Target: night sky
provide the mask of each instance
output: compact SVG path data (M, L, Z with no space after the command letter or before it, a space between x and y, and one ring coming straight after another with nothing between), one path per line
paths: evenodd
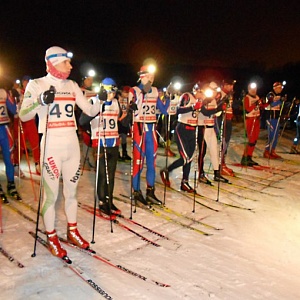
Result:
M6 80L13 80L26 74L36 77L43 76L45 72L44 55L47 48L54 45L58 45L74 53L72 77L76 80L84 76L88 68L94 67L100 79L107 76L116 78L117 83L133 85L137 78L136 73L145 59L150 57L156 60L158 68L156 84L166 84L176 75L181 76L184 80L194 82L204 79L195 77L215 76L219 79L236 69L251 69L264 71L281 68L287 65L300 63L300 28L299 23L300 1L204 1L178 0L102 1L59 1L41 0L19 1L1 1L0 50L0 83ZM197 74L197 69L202 71Z

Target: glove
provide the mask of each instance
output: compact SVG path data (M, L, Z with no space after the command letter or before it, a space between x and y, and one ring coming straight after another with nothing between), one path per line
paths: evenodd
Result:
M199 110L200 110L202 106L202 103L198 101L197 103L196 101L195 105L194 103L192 107L193 107L193 110L196 110L194 111Z
M129 109L133 111L139 110L138 109L137 104L133 102L132 101L129 105Z
M101 87L98 95L99 97L99 99L104 101L107 100L107 92L106 91L103 87L102 85Z
M44 106L49 104L53 103L55 96L56 91L54 86L50 86L49 90L45 91L39 95L38 101L40 104Z
M152 83L149 81L144 85L142 90L144 94L148 93L151 89Z

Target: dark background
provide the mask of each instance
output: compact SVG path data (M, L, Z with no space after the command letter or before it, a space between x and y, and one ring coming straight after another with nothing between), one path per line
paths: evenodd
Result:
M245 89L248 83L254 79L259 83L259 93L263 94L270 90L274 81L287 80L286 91L290 98L300 95L300 30L299 21L300 3L296 1L188 1L178 0L152 1L85 1L81 0L67 1L36 0L26 1L1 1L0 18L0 86L9 87L15 79L27 75L38 77L45 75L45 65L44 60L45 50L51 46L58 45L74 53L71 78L79 82L90 67L97 71L97 81L107 77L113 77L119 85L135 85L137 78L137 72L146 58L155 59L158 68L155 85L159 87L165 86L176 77L182 78L184 85L183 90L189 90L194 83L200 80L214 80L219 81L229 76L237 80L236 90Z

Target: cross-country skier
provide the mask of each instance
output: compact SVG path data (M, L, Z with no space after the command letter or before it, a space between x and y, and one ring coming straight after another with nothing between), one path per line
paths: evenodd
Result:
M80 118L80 123L83 127L89 122L91 126L91 131L92 147L97 148L100 146L100 150L98 160L97 192L99 203L99 208L104 214L109 215L113 214L120 215L121 211L114 205L113 200L114 181L119 151L118 151L120 140L118 130L118 119L122 116L123 112L119 103L115 96L116 96L117 88L115 81L111 78L104 78L101 85L107 94L106 100L102 102L100 112L101 113L94 118L92 118L83 113ZM94 103L99 102L99 100L94 98ZM98 145L100 138L100 145Z
M131 109L134 110L133 123L134 121L133 136L134 147L133 154L133 193L135 201L139 201L145 205L149 203L158 204L163 204L155 195L155 168L158 144L156 132L156 107L164 114L167 115L167 111L169 104L169 98L164 104L159 97L157 88L152 86L154 81L154 72L149 68L152 66L142 66L138 74L141 81L139 85L130 89L129 96L129 101L131 104ZM146 158L147 168L146 176L147 186L145 200L140 188L141 180L140 180L145 157Z
M273 90L267 94L266 98L269 105L265 108L266 112L266 120L268 128L268 141L263 154L264 158L275 159L281 159L282 157L278 155L275 151L277 145L280 127L279 124L282 111L286 98L282 94L283 89L284 85L280 82L275 82L273 85Z
M257 86L255 82L248 84L248 92L244 99L245 128L247 136L248 141L245 147L243 156L241 161L241 165L245 166L249 166L258 165L258 163L252 160L252 156L259 136L260 130L260 110L264 109L268 104L263 103L262 99L257 95Z
M77 83L68 79L72 69L71 60L72 54L61 47L53 46L47 50L45 56L47 75L43 77L30 81L25 91L24 98L19 115L22 121L26 121L34 118L37 113L39 117L39 133L43 134L41 142L41 164L42 168L41 172L44 189L44 193L42 207L41 211L46 229L49 248L52 254L62 258L67 255L66 250L60 244L55 228L55 204L58 197L60 176L62 176L63 182L63 192L65 200L65 211L68 223L67 230L67 236L70 241L80 247L85 248L89 248L89 243L80 236L77 227L77 200L76 196L78 183L80 176L80 149L78 139L76 132L77 127L75 119L74 109L75 103L88 115L93 116L99 113L100 107L97 103L93 105L87 101Z
M7 180L7 192L9 196L11 196L17 200L22 200L18 193L14 181L14 167L12 161L13 139L9 129L10 117L9 119L8 111L15 116L16 112L16 105L14 101L10 99L7 93L4 89L0 89L0 108L1 112L0 119L0 144L2 151L3 159L4 161ZM3 202L7 204L9 203L3 190L0 184L0 198Z
M196 132L198 113L201 109L202 103L196 100L193 94L187 92L181 95L179 99L178 108L177 106L178 122L175 131L175 140L177 144L178 150L180 157L168 166L160 171L161 178L163 182L166 186L170 187L169 174L171 172L178 167L182 166L183 172L181 184L180 189L189 193L193 193L195 191L189 184L189 175L195 149L196 143Z

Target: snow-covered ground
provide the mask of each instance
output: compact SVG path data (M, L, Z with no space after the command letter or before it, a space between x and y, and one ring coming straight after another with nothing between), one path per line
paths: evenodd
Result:
M109 222L96 217L95 242L91 247L101 256L147 277L151 281L145 281L127 274L72 248L65 246L74 263L79 265L99 286L115 299L228 299L232 300L249 299L300 299L300 205L298 193L300 182L300 156L288 154L295 132L286 131L278 147L278 153L284 157L283 161L269 161L262 157L267 132L262 131L253 159L263 165L271 165L274 169L259 171L231 166L237 173L238 178L230 178L234 185L221 184L219 201L254 210L229 207L210 200L198 198L196 200L220 211L217 212L209 209L197 203L193 214L193 198L173 190L166 190L165 205L176 211L223 230L218 230L203 226L188 219L163 212L170 218L211 234L207 236L157 216L140 208L133 215L133 220L166 236L169 240L157 236L138 226L121 219L121 223L162 246L155 247L120 226L113 224L113 234ZM32 259L34 240L27 232L35 229L35 225L14 212L6 206L2 205L2 218L3 234L0 234L0 245L26 267L20 268L0 254L0 299L98 299L102 297L38 243L37 248L37 256ZM93 205L95 172L85 171L79 183L78 200L83 203ZM119 194L130 194L130 163L118 163L115 186L115 196L126 199ZM235 124L227 160L228 163L240 162L244 142L242 124ZM21 180L15 179L25 202L37 208L39 185L34 183L35 197L30 179ZM78 207L78 222L80 231L86 239L92 240L93 215ZM63 196L57 201L57 230L61 236L66 236L66 219L63 209ZM157 178L156 193L159 198L164 199L164 189L159 176L159 169L165 165L166 157L161 155L164 150L160 148L157 160ZM197 189L199 193L213 199L217 199L217 189L200 184ZM171 173L172 186L177 189L182 175L180 168ZM115 204L120 208L126 217L130 217L130 205L116 200ZM35 220L36 214L24 206L14 201L12 205L18 207L28 216ZM151 284L152 279L171 285L171 287L162 287ZM1 182L4 187L6 183L3 163L1 163ZM209 168L209 154L204 162L207 171ZM189 176L193 185L194 169ZM142 187L145 192L145 178L142 177ZM29 176L25 161L22 166ZM168 158L169 163L175 158Z

